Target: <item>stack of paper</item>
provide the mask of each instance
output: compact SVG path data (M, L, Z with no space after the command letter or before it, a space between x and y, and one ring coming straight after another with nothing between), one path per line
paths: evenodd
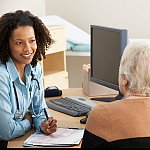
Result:
M47 135L35 133L31 135L28 139L24 141L23 145L26 146L71 146L79 144L81 140L83 137L84 129L78 129L62 128L58 128L58 130L54 133L50 135Z

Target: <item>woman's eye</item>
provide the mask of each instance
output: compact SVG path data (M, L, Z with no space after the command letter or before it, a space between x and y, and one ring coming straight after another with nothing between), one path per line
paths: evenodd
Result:
M19 45L23 42L16 42L17 45Z
M28 42L32 43L36 41L35 40L31 40Z

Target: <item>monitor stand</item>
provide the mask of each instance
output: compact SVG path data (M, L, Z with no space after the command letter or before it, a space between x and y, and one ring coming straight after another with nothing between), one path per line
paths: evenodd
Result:
M91 98L91 100L101 101L106 102L112 102L117 100L121 100L123 97L122 93L119 91L119 94L115 97L99 97Z
M83 93L89 96L94 97L98 96L111 95L110 97L113 95L118 95L119 93L117 90L111 89L107 87L93 82L84 77L84 79L82 85L83 89Z

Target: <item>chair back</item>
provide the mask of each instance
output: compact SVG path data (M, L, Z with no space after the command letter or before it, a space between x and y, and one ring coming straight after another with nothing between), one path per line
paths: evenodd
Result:
M109 147L112 148L150 148L150 137L139 137L135 138L123 139L110 142L109 143Z
M7 148L8 141L0 141L0 148Z

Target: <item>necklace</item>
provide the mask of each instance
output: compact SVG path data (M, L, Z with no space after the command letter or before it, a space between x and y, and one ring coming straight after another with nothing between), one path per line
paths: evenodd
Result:
M146 94L131 94L133 95L129 95L130 98L130 96L135 97L147 97Z
M145 94L132 94L124 97L125 98L135 98L133 97L142 98L149 98L149 96Z

